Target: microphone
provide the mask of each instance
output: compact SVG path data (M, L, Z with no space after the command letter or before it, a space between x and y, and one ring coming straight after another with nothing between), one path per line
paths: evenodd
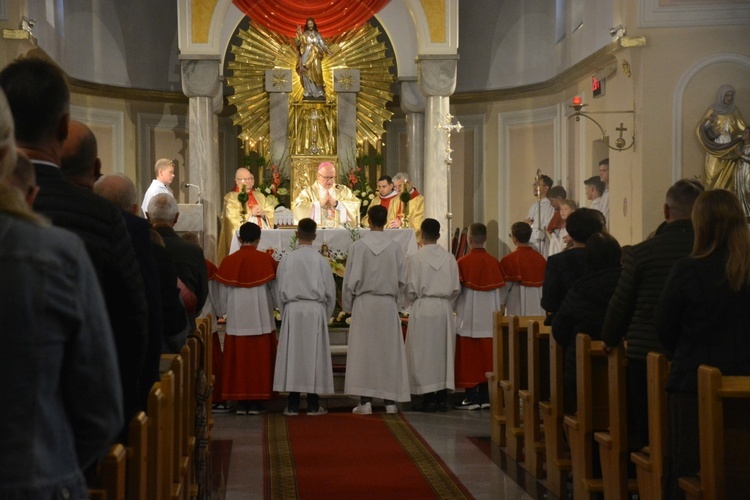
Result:
M183 186L187 188L192 187L198 189L198 192L196 204L200 204L201 202L201 190L200 186L194 184L188 183L184 183Z

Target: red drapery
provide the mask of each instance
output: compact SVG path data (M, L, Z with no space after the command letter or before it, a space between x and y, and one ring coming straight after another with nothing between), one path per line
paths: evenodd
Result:
M310 17L314 19L322 36L331 37L363 25L379 11L388 4L390 0L233 0L234 4L251 19L268 29L289 36L294 36L298 25L304 28L306 20Z

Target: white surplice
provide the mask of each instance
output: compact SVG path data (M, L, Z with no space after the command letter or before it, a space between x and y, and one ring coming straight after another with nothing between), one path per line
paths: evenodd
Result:
M484 291L473 290L467 287L463 287L456 304L458 335L473 338L493 338L493 312L500 310L502 305L506 303L507 285L500 288Z
M406 344L406 351L410 390L412 394L422 394L446 389L455 390L454 378L455 334L454 303L461 290L457 262L452 254L435 244L427 244L418 253L406 258L406 284L404 294L404 307L411 305Z
M548 198L544 197L540 202L535 202L530 206L527 217L533 221L532 228L532 235L529 243L540 253L547 259L549 242L547 239L546 229L554 215L555 211Z
M348 342L345 393L355 396L374 397L403 402L410 401L407 365L403 337L398 313L400 296L403 289L405 276L403 250L382 231L371 231L350 246L342 290L343 310L352 313Z
M329 263L313 246L303 245L281 259L277 271L277 301L282 318L275 368L273 387L275 391L285 392L289 391L320 394L334 392L331 354L328 329L328 318L333 314L336 298L336 287Z
M229 286L219 283L219 299L218 310L221 315L226 314L226 335L249 336L267 334L275 330L275 322L273 314L274 304L274 287L276 282L273 280L269 282L256 287L246 288Z

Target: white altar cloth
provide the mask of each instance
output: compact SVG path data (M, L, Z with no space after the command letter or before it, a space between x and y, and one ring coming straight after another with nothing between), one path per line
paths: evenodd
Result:
M318 229L313 245L320 250L326 244L329 253L328 257L335 258L346 257L349 247L353 242L354 238L358 239L368 232L369 228L359 228L353 232L345 228L325 229ZM296 229L270 229L261 231L261 239L258 246L258 251L266 251L273 250L273 256L277 261L296 247L295 234ZM418 247L413 229L387 229L383 231L401 246L405 256L412 255L418 251ZM235 233L230 248L230 254L239 249L239 241Z

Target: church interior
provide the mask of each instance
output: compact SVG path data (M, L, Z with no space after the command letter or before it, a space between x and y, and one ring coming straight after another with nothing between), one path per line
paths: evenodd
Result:
M169 157L175 165L171 190L193 231L198 232L206 259L217 264L223 196L235 186L235 169L245 166L255 178L254 186L287 208L314 176L321 161L334 162L339 181L366 195L375 193L378 177L404 172L424 197L424 215L441 223L440 245L451 251L451 235L479 221L487 227L486 251L499 259L513 251L512 224L526 219L541 175L547 176L581 207L589 206L584 181L599 174L599 161L609 158L609 233L623 246L640 244L664 221L665 192L681 178L707 182L706 152L696 131L723 85L734 87L734 107L750 118L750 2L743 0L335 0L329 2L278 0L0 1L1 67L24 55L52 60L66 74L71 92L70 116L95 132L102 174L124 174L136 184L140 198L152 182L156 160ZM544 437L532 435L532 417L541 425L544 416L528 409L549 395L533 394L533 372L502 388L494 377L512 381L512 372L490 376L492 408L442 413L412 412L402 405L405 426L432 454L456 489L431 491L424 498L556 498L566 492L567 469L553 464L551 445L539 457L528 443L544 445ZM267 418L231 413L211 415L211 476L205 498L296 498L295 493L268 487ZM303 84L294 47L295 32L312 17L327 44L318 95ZM368 498L423 498L376 482L349 496ZM575 492L575 498L626 498L600 481L597 486ZM532 328L545 330L537 321L519 327L525 343L518 358L532 352ZM324 398L329 409L350 408L351 401L340 393ZM622 486L652 499L640 478ZM513 329L506 318L496 325L496 335ZM174 498L191 498L190 488ZM609 392L610 409L619 398ZM289 480L303 489L303 478ZM606 364L590 368L608 373ZM460 390L450 400L461 402Z

